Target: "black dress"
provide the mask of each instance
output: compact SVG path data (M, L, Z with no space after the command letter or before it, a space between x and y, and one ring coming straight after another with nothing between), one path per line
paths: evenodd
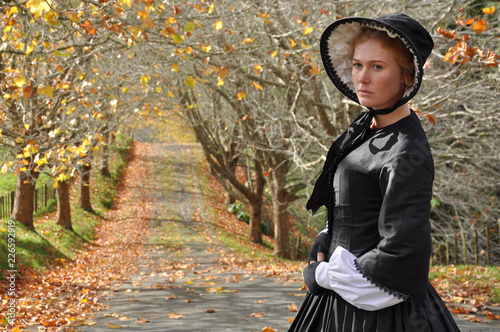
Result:
M410 115L389 126L369 131L361 143L338 164L331 186L334 190L334 209L328 214L333 216L333 224L329 227L332 234L328 258L338 245L351 252L356 258L355 264L359 272L368 280L390 294L406 299L400 303L380 310L370 311L360 309L349 303L332 290L326 290L319 295L307 294L291 326L289 331L340 332L436 332L459 331L450 313L428 280L428 274L431 244L429 215L434 169L430 148L418 118L412 110Z

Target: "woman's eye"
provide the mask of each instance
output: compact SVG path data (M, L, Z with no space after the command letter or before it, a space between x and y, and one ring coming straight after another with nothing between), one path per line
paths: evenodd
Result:
M379 65L374 65L374 68L378 70L382 69L383 67Z
M359 63L353 63L353 67L356 68L360 68L363 66Z

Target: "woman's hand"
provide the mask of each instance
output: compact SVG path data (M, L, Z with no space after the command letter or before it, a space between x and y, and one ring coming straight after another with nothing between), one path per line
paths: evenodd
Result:
M325 232L321 232L316 239L313 245L310 253L308 257L308 261L310 265L316 262L320 262L325 261L325 253L327 249L328 234Z

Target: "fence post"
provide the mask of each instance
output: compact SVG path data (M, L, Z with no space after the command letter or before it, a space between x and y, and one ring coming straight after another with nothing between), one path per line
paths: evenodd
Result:
M15 191L11 191L10 196L11 196L10 207L10 213L12 214L14 206L15 195Z
M478 244L477 233L477 229L474 229L474 235L473 233L474 241L474 246L475 260L475 264L477 267L479 258L478 255Z
M489 267L490 263L490 242L489 229L487 225L486 226L485 234L486 236L486 252L487 250L486 256L487 254L486 259L487 263L486 263Z
M457 265L458 265L458 240L456 235L454 238L454 264Z
M446 264L449 265L450 263L450 246L448 241L446 241Z
M300 249L301 242L301 238L300 236L297 238L296 259L297 260L299 259Z

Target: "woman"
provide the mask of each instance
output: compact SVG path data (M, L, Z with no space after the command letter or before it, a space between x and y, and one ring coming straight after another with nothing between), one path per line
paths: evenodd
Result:
M302 271L309 292L288 331L357 331L376 332L429 331L438 332L459 331L448 310L428 281L428 272L431 249L430 224L429 219L434 167L429 145L417 115L409 108L408 101L417 93L422 81L423 67L434 46L431 36L418 22L403 14L381 16L377 19L357 18L344 18L333 23L324 32L321 41L321 53L326 71L337 88L347 97L368 108L369 112L362 113L332 145L321 174L306 207L314 213L322 206L326 205L328 218L327 229L319 234L309 256L309 265Z

